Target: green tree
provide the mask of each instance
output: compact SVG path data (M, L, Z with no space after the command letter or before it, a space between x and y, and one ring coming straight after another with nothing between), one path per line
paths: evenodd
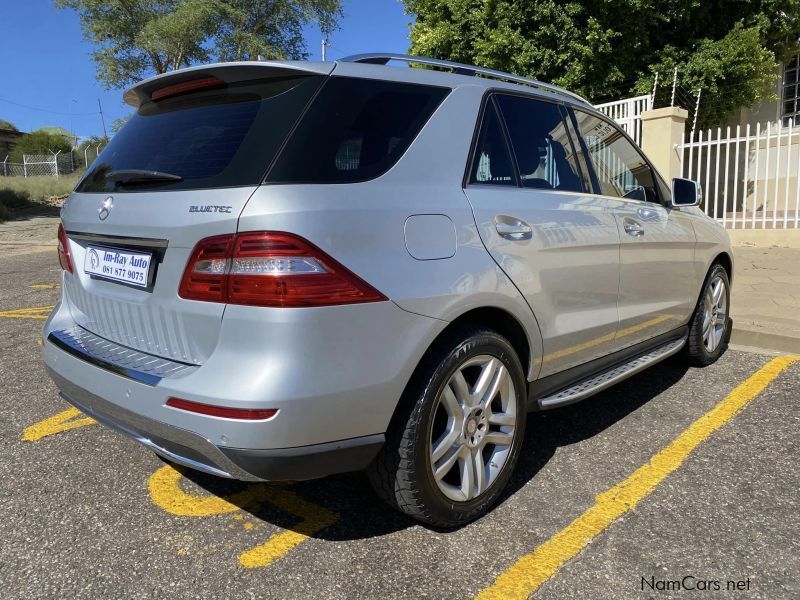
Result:
M0 130L14 131L14 132L18 131L17 127L11 123L5 120L1 119L0 120Z
M93 151L99 146L104 146L108 143L107 139L101 136L97 135L92 135L82 140L76 149L78 154L82 155L85 149L90 147Z
M341 0L227 0L218 4L219 17L213 37L215 51L219 60L244 60L253 59L260 55L269 58L306 58L307 54L303 34L304 23L317 22L323 32L330 32L335 28L341 12Z
M59 151L64 152L69 152L72 146L68 140L62 135L48 133L42 130L25 134L18 139L15 146L11 152L9 162L22 162L22 154L29 154L48 155Z
M706 101L701 103L700 124L711 125L723 121L735 108L748 106L773 95L777 65L800 49L800 0L762 0L754 3L737 0L656 0L648 2L641 0L404 0L407 12L415 17L410 36L412 53L476 64L556 83L594 99L619 97L650 90L655 71L670 80L674 66L679 68L679 84L693 92L701 87Z
M324 32L334 29L341 14L341 0L55 0L57 7L73 9L79 14L84 37L96 46L93 56L97 70L97 77L107 89L123 87L148 75L162 73L195 63L213 60L247 60L255 57L301 59L307 56L302 31L304 25L316 21Z

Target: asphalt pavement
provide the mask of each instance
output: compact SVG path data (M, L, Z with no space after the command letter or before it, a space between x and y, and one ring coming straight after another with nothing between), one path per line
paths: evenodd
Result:
M364 476L357 473L292 484L245 484L175 469L142 447L79 415L59 398L41 363L39 332L47 314L58 298L60 274L55 253L51 251L0 257L0 586L4 598L455 598L516 596L542 598L800 598L800 447L799 362L731 350L711 368L689 369L678 359L669 360L581 404L531 416L520 463L500 504L485 518L452 532L430 529L391 511L374 496ZM624 490L610 501L609 490Z

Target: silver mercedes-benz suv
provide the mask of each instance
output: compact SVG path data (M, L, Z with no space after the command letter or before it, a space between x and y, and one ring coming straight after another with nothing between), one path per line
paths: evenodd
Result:
M712 364L726 349L732 325L728 316L732 256L725 230L701 212L699 187L677 178L668 186L626 134L582 98L555 86L475 67L404 55L371 54L330 62L242 62L183 69L143 81L124 94L135 113L82 178L63 208L58 253L64 271L62 299L44 326L44 361L66 401L173 462L219 476L248 480L299 480L366 468L378 494L396 508L431 525L454 526L478 517L498 498L520 454L527 413L579 401L677 352L694 365Z

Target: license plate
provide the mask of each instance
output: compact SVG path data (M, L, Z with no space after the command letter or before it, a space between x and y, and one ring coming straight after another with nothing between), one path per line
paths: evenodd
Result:
M150 253L139 252L121 249L88 245L86 253L84 268L85 273L104 279L128 284L140 287L148 287L149 281L149 273L152 256Z

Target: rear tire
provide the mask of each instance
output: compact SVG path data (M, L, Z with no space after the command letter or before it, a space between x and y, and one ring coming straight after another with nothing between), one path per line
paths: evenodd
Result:
M500 496L518 459L526 422L526 381L518 356L509 342L494 331L474 326L464 326L445 334L428 351L409 382L387 433L386 444L368 470L369 479L379 496L396 509L422 522L439 527L454 527L468 523L486 513Z
M731 321L729 317L730 297L730 286L728 274L722 265L714 264L707 275L696 309L689 324L689 335L686 348L686 356L691 366L702 367L712 364L717 361L727 348L731 332Z

